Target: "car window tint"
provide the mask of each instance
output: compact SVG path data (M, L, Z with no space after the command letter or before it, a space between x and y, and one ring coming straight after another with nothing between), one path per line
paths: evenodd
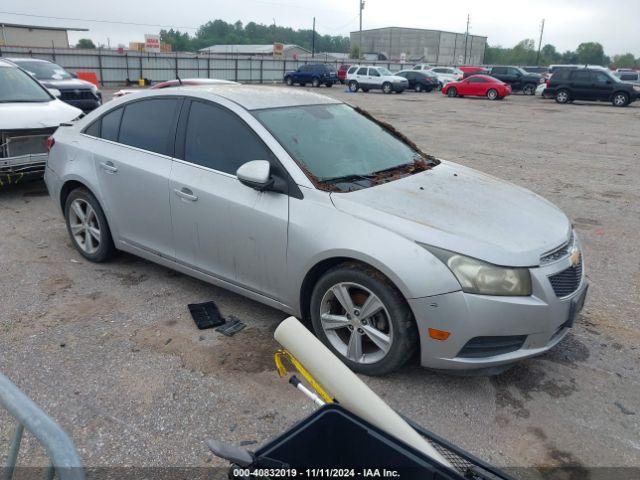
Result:
M487 82L486 79L479 77L470 77L469 79L469 83L485 83Z
M84 131L85 134L95 137L100 137L101 123L101 119L98 119L88 126Z
M573 71L572 77L572 81L573 80L577 82L591 82L592 80L591 72L589 71Z
M100 136L104 139L114 141L118 141L118 132L123 111L123 108L119 108L108 113L102 117L102 121L101 132Z
M363 68L365 67L361 68L357 71L358 76L359 75L366 75L367 73L367 68Z
M176 98L159 98L133 102L126 105L120 128L119 142L131 146L166 155L173 154L169 150L171 135L179 102Z
M635 74L624 73L620 75L620 79L624 81L633 81L638 80L639 75Z
M373 68L370 68L369 70L369 74L370 76L379 77L380 75L380 74L377 69Z
M420 70L423 68L420 66L416 66L412 69L416 70Z
M604 84L611 81L611 78L606 74L602 72L593 72L594 77L595 75L595 80L597 83Z
M185 160L189 162L234 175L241 165L252 160L271 160L273 156L269 149L257 136L238 116L224 108L202 102L194 101L191 106L187 126L185 141Z
M496 67L492 69L492 73L495 74L504 74L506 73L506 69L501 67Z
M352 74L359 68L357 67L351 67L350 69L349 67L348 74Z

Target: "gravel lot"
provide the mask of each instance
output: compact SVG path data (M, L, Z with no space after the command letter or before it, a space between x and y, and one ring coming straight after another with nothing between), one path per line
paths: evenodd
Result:
M516 95L498 103L479 99L451 99L439 94L351 94L337 87L320 91L360 106L404 132L427 152L518 183L553 201L569 215L583 241L591 290L584 310L571 334L549 354L522 363L494 378L455 377L410 366L390 377L363 379L390 404L419 423L498 466L544 466L547 478L614 478L596 467L640 467L640 241L640 103L621 110L606 104L557 105L552 101ZM276 347L271 334L284 314L228 292L123 253L114 263L98 265L86 263L72 247L63 222L40 182L0 188L0 299L0 369L69 431L86 466L195 466L224 465L209 454L203 440L213 436L232 442L263 442L312 411L313 407L274 372L272 354ZM214 299L225 315L232 313L247 323L247 329L231 338L196 329L185 304ZM7 452L11 426L5 413L0 413L0 456ZM21 459L24 465L41 464L41 456L35 451ZM640 478L640 470L616 473L616 478ZM561 473L556 467L573 467Z

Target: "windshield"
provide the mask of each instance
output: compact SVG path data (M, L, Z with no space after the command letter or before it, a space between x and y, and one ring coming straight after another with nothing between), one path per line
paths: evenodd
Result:
M388 130L347 105L341 104L330 104L268 109L252 112L256 117L275 137L294 159L300 164L320 182L343 179L347 181L367 179L369 187L378 182L386 175L377 172L388 171L391 175L396 167L407 167L404 172L408 174L428 169L436 163L410 146Z
M74 78L59 65L47 62L27 61L20 61L16 62L20 67L34 75L39 80L61 80Z
M0 66L0 103L21 102L50 102L52 98L45 89L27 74L19 69L14 67L6 67Z

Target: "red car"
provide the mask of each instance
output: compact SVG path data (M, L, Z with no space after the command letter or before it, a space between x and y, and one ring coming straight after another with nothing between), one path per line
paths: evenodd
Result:
M458 67L463 73L463 79L473 75L480 74L488 74L489 70L483 67L475 66L460 66L462 67Z
M340 83L344 84L346 81L347 72L349 68L352 65L348 64L341 64L337 72L337 77L340 82Z
M450 97L477 96L485 96L491 100L501 99L511 94L512 90L510 86L499 80L487 75L474 75L460 81L447 83L442 89L442 93Z

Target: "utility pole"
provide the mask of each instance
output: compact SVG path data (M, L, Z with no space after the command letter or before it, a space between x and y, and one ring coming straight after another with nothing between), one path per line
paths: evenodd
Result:
M314 58L315 54L315 17L313 17L313 21L312 40L312 58Z
M365 6L365 0L358 0L359 2L359 43L360 55L362 55L362 12Z
M467 47L469 32L470 18L470 14L468 14L466 27L465 40L464 55L464 59L463 63L466 64L467 62Z
M542 19L541 25L539 42L539 46L537 54L536 65L539 66L540 64L540 60L542 44L543 35L545 24L545 19Z

